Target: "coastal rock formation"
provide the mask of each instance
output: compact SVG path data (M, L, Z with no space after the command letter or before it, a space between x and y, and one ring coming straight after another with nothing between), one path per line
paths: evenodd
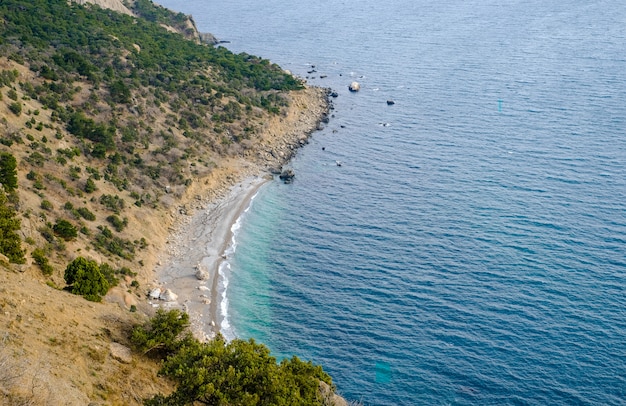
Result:
M284 181L285 185L286 184L292 183L295 176L295 172L291 169L286 169L280 174L279 178Z
M348 87L351 92L358 92L360 89L360 84L358 82L354 81Z
M209 45L215 45L219 43L220 42L213 34L209 33L198 33L198 35L200 42Z

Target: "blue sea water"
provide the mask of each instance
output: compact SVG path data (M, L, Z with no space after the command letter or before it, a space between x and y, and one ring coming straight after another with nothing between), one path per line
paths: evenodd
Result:
M193 15L200 30L215 33L233 51L261 55L318 85L332 88L339 93L330 123L292 161L297 180L289 186L275 181L262 188L241 223L228 281L228 334L266 342L277 357L295 355L324 365L345 398L372 405L626 405L626 19L626 4L619 1L532 0L528 1L455 0L435 2L421 0L289 2L285 0L248 1L162 0L161 5ZM355 80L362 84L362 91L351 94L346 87Z

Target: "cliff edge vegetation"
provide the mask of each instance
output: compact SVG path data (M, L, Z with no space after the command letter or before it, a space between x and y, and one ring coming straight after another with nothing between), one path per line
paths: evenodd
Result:
M3 185L0 202L0 332L0 398L5 405L63 404L74 405L97 404L134 405L161 393L164 400L178 388L176 381L157 375L161 362L138 351L129 338L135 326L144 324L153 311L144 298L154 278L154 267L176 220L210 200L247 175L256 174L285 162L326 110L324 90L306 88L302 82L265 59L199 43L193 20L144 0L124 4L134 16L88 4L76 4L61 0L7 0L0 2L0 181Z

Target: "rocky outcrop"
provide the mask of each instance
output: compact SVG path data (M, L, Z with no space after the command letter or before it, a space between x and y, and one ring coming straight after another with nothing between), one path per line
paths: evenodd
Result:
M97 5L102 8L109 9L122 13L129 15L133 15L133 13L125 6L121 0L73 0L75 3L83 5L89 3Z
M286 184L292 183L294 178L295 178L295 171L294 173L293 169L286 169L280 174L279 178Z
M217 44L221 42L212 34L210 33L199 33L198 36L200 42L209 45L215 45Z

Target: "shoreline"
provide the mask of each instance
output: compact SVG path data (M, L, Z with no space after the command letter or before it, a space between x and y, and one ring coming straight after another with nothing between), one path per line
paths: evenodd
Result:
M248 207L262 185L275 179L269 174L272 168L281 168L290 161L300 147L305 145L313 132L320 129L320 124L329 112L328 89L308 87L301 94L292 94L292 103L285 114L276 117L267 124L263 132L260 145L254 154L225 165L209 179L202 179L178 202L185 210L173 212L167 238L156 260L150 292L159 291L173 300L161 300L151 296L148 301L152 308L175 308L185 311L190 316L191 330L195 337L203 341L209 340L222 330L221 310L222 300L220 289L220 268L226 259L225 254L232 244L233 227ZM195 276L200 269L203 275Z
M247 177L243 181L233 185L227 193L210 204L203 210L199 210L191 216L188 223L181 226L168 242L170 257L157 271L157 277L163 289L170 289L177 297L176 301L162 302L153 302L161 307L182 309L189 314L192 332L198 339L205 340L213 338L222 329L220 308L222 300L219 288L221 275L219 269L226 259L225 254L232 244L233 227L250 205L252 199L261 187L268 182L268 178L254 177ZM195 275L200 269L206 279L201 279Z

